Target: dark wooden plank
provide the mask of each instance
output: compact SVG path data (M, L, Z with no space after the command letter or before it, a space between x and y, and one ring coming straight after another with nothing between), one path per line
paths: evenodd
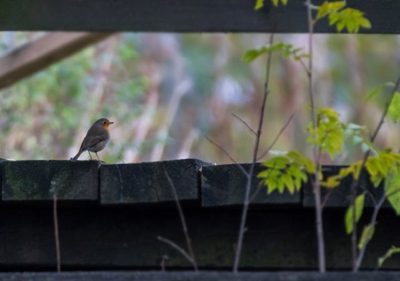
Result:
M226 165L207 166L202 168L202 205L206 207L236 205L243 204L247 181L247 177L241 170L237 164L228 164ZM300 193L290 194L286 192L281 194L276 191L269 194L267 194L266 189L261 186L260 182L257 178L257 174L264 169L260 164L256 166L251 188L251 194L257 194L252 203L261 204L259 203L280 204L300 204ZM247 171L250 169L250 164L241 164L243 168Z
M101 204L123 204L165 202L169 202L174 201L173 192L165 174L167 172L172 181L180 200L199 200L199 171L202 165L207 163L194 159L178 160L130 164L102 165L100 169L100 180Z
M16 201L20 202L22 201L26 202L52 200L54 191L56 191L58 199L63 200L87 200L98 201L98 161L57 161L53 160L45 161L39 161L29 160L27 161L8 161L2 162L2 200L9 202Z
M0 30L48 30L93 31L153 31L176 32L259 32L302 33L307 32L306 15L304 1L290 0L287 7L272 8L269 0L264 2L268 4L263 11L258 12L254 11L254 0L215 0L211 1L197 0L154 0L150 1L134 0L92 0L88 1L70 0L2 0L0 4ZM374 33L386 33L391 34L400 33L400 18L398 14L400 7L400 2L396 0L350 0L346 2L351 7L358 8L365 12L371 21L373 26L372 30L361 30L361 32ZM317 26L316 32L335 32L335 30L328 27L326 23L322 23Z
M369 281L396 281L400 279L400 272L361 272L357 273L345 272L332 272L325 274L320 274L316 272L240 272L235 274L231 272L222 271L218 272L214 271L203 271L199 272L187 271L174 272L148 271L107 272L92 272L74 272L50 273L46 272L10 273L0 273L0 281L20 280L21 281L138 281L180 281L184 280L189 281L248 281L291 281L295 280L300 281L354 281L358 280Z
M76 33L60 33L62 32L48 34L28 44L16 49L0 58L0 89L9 86L18 81L72 54L111 35L111 33L90 33L86 32Z
M150 209L123 207L117 208L97 206L86 207L60 208L59 213L61 256L63 270L152 269L159 270L162 256L167 256L166 269L190 269L190 264L176 250L156 240L156 236L164 236L185 247L185 243L176 208ZM278 269L282 270L307 269L316 269L317 265L314 210L308 208L292 208L288 209L250 210L241 263L242 269ZM55 270L55 258L52 208L4 206L0 208L0 271L21 270ZM196 258L202 269L231 269L241 210L198 208L184 208ZM324 212L325 222L327 265L329 269L348 269L350 265L350 237L345 234L343 222L344 211L328 209ZM398 222L398 217L387 210L383 210L379 217L375 235L367 252L364 268L375 269L377 260L390 246L396 243L400 234L400 228L394 227ZM395 256L384 265L386 269L399 269L400 256Z

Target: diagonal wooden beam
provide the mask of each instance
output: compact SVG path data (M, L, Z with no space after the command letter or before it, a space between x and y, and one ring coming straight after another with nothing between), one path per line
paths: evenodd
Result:
M0 89L7 87L24 78L38 71L43 69L56 62L90 45L100 41L111 35L113 33L68 32L55 32L47 34L42 37L15 50L0 58Z

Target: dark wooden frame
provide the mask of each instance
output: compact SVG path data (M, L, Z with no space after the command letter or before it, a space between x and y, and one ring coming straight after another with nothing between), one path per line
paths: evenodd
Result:
M0 30L31 31L43 30L52 31L119 31L164 32L266 32L289 33L307 33L307 24L306 9L303 0L290 0L288 6L275 8L270 4L270 0L265 0L266 6L262 11L255 12L254 7L255 0L215 0L211 1L197 0L151 0L147 1L139 0L90 0L86 1L76 0L1 0L0 5ZM396 34L400 33L400 18L398 14L400 7L400 2L396 0L347 0L348 6L362 10L372 22L372 29L359 31L363 33ZM321 33L336 33L335 29L327 26L326 22L321 22L314 32Z

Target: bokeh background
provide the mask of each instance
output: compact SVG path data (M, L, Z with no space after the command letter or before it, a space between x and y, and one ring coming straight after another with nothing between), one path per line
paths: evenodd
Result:
M99 154L108 163L124 163L186 158L192 157L216 163L227 163L231 162L224 152L206 139L211 139L226 150L239 162L250 162L255 137L233 114L239 116L256 129L265 78L265 58L261 58L250 64L245 63L242 58L245 50L268 43L269 34L181 34L159 33L117 33L107 39L80 52L1 91L0 96L0 157L11 159L68 159L76 153L87 130L97 118L106 117L115 122L111 129L111 140L108 147ZM395 81L400 73L400 37L376 35L315 35L315 91L318 106L330 106L339 111L343 120L360 124L371 130L376 126L390 89L377 94L376 88L389 81ZM271 91L268 99L260 151L267 147L293 112L295 117L276 144L273 150L298 150L308 153L310 149L305 140L309 109L306 74L299 63L276 54L273 58L271 77ZM2 32L0 36L0 48L3 55L43 35L43 32ZM399 129L397 124L386 122L378 139L379 146L399 148ZM274 42L283 41L307 49L307 35L285 35L277 35ZM332 163L345 163L360 157L360 151L349 142L344 153ZM80 159L89 159L85 152Z

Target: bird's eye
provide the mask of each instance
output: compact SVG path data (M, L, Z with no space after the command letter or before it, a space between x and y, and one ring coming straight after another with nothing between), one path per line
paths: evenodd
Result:
M108 123L105 121L103 121L103 124L106 125Z

